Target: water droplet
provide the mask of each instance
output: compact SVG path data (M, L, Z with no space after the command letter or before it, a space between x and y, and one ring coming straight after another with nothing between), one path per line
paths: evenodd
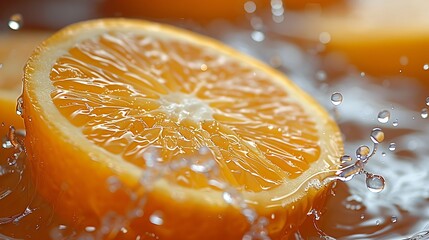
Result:
M122 185L119 179L115 176L111 176L106 180L109 191L113 193L114 192L115 192L121 188L122 186Z
M252 1L248 1L244 3L244 10L248 13L254 13L256 10L256 4Z
M342 203L345 207L347 209L355 211L359 211L364 209L365 207L364 203L363 205L363 200L360 196L356 195L349 195L345 200L344 199Z
M318 72L317 70L316 77L319 81L325 81L327 79L327 75L325 71L319 70Z
M374 128L371 133L370 137L373 142L376 143L381 143L384 139L384 132L379 128Z
M8 25L10 29L14 30L18 30L22 27L23 23L23 18L21 14L13 14L9 19Z
M336 92L332 94L331 97L331 101L333 105L337 106L341 104L343 100L343 97L341 93L337 92Z
M231 205L239 206L241 203L241 197L237 190L231 188L224 192L222 196L225 202L226 202Z
M361 72L360 75L361 77L365 77L366 75L366 73L365 72Z
M429 64L425 64L424 63L423 68L425 71L429 69Z
M397 217L396 216L392 216L391 218L391 222L394 223L398 222L397 221Z
M24 113L23 110L23 99L21 95L17 100L16 111L17 115L21 116L22 117Z
M368 173L366 177L366 185L368 189L372 192L380 192L384 189L385 185L385 181L383 177L379 175L376 175Z
M0 63L0 69L4 66L2 65L4 64Z
M396 149L396 143L392 143L394 142L390 143L388 149L391 151L395 151Z
M190 167L192 171L199 173L207 173L209 172L215 167L216 163L214 159L209 159L201 163L192 163Z
M427 97L426 100L426 105L429 106L429 97Z
M383 110L379 112L378 115L378 121L381 123L387 123L389 121L390 117L390 112L387 110Z
M361 214L360 219L364 219L365 218L365 214Z
M327 32L321 32L319 35L319 41L323 44L328 44L331 40L331 35Z
M398 119L397 119L393 121L392 125L395 127L397 127L399 124Z
M364 163L363 165L362 161L359 160L355 162L355 163L348 166L337 171L337 175L339 178L339 180L344 181L344 182L349 181L356 175L361 173L364 167Z
M376 222L375 222L378 227L380 224L380 220L376 220Z
M149 220L152 224L156 225L160 226L158 225L162 225L164 224L163 213L160 211L156 211L150 215Z
M359 147L358 148L356 151L356 155L357 159L362 160L366 160L368 157L370 153L370 148L367 146L363 145Z
M421 116L424 120L425 119L427 118L429 114L428 113L428 109L427 108L423 108L421 112Z
M386 155L386 153L384 152L382 152L382 156L385 157Z
M250 208L244 208L242 211L242 213L246 218L249 223L254 223L258 216L255 210L254 210Z
M341 163L347 163L352 161L352 157L351 157L347 155L344 155L340 157Z
M205 64L202 64L200 67L201 71L206 71L208 68L209 67Z
M253 31L251 34L251 38L256 42L260 42L264 41L265 37L265 34L263 32L259 31Z
M88 232L93 232L97 229L93 226L87 226L86 228L85 226L85 231Z

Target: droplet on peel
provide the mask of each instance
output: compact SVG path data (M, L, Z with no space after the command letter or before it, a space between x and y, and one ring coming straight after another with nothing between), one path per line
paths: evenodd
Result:
M366 179L366 185L368 189L372 192L380 192L384 189L385 185L385 181L383 177L379 175L369 174L367 174Z
M13 30L18 30L22 27L23 23L23 18L21 14L17 13L18 14L13 14L9 19L8 24L9 28Z
M341 93L337 92L336 92L332 94L331 97L331 101L333 105L337 106L341 104L343 100L343 97Z
M394 142L390 143L388 149L391 151L395 151L396 149L396 143L392 143Z
M156 211L150 215L149 220L152 224L157 225L159 226L164 224L163 213L160 211Z
M390 117L390 112L387 110L382 110L384 111L380 111L378 114L378 121L381 123L387 123L389 121Z
M384 139L384 132L379 128L374 128L371 133L370 137L373 142L376 143L381 143Z
M423 108L421 112L421 117L424 119L428 118L429 112L428 114L428 109L427 108Z
M363 145L359 147L358 148L356 151L356 155L357 159L362 160L366 160L368 157L370 153L370 148L367 146Z

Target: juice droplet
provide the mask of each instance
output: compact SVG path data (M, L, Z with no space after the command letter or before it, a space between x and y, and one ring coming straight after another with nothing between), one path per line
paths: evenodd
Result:
M429 114L428 113L428 109L427 108L423 108L421 112L421 116L424 120L425 119L427 118Z
M425 64L424 63L423 68L425 71L429 69L429 64Z
M396 149L396 143L390 143L388 148L389 148L390 151L395 151Z
M366 177L366 185L368 189L372 192L380 192L384 189L385 185L385 181L383 177L379 175L376 175L368 173Z
M332 94L331 97L331 101L333 105L337 106L341 104L343 100L343 97L341 93L337 92L336 92Z
M379 128L374 128L371 133L370 137L373 142L379 144L377 143L381 143L384 139L384 132Z
M23 22L23 18L21 14L13 14L9 19L8 25L10 29L15 30L19 30L22 26Z
M163 217L163 213L159 211L155 211L154 213L150 215L149 220L152 224L157 225L163 225L164 221Z
M358 148L356 151L356 155L357 159L362 160L366 160L368 157L370 153L370 148L367 146L363 145L359 147Z
M381 123L387 123L389 121L390 117L390 112L387 110L383 110L379 112L378 115L378 121Z

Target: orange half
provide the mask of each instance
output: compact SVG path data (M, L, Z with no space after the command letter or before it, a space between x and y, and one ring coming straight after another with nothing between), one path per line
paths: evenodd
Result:
M318 205L330 182L327 178L332 176L339 164L342 146L338 127L321 106L280 73L263 64L213 40L184 30L148 22L122 19L104 19L75 24L62 30L44 42L31 57L25 69L24 88L24 115L27 132L27 151L37 177L37 185L42 195L52 202L60 215L81 227L94 226L106 238L121 234L134 238L149 235L165 239L240 239L246 234L266 234L275 238L286 236L302 223L310 209ZM117 230L103 230L105 219L112 214L126 234Z

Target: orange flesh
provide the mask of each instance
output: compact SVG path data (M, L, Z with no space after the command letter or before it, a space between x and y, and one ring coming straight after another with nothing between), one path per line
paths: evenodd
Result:
M52 69L50 77L56 90L51 94L54 103L59 110L71 123L80 128L85 136L92 142L112 153L120 155L126 160L144 168L143 154L151 145L161 148L162 161L169 161L193 154L204 146L210 148L220 169L221 177L235 187L243 186L245 190L255 192L272 188L281 184L286 179L296 178L319 158L318 134L315 125L301 107L289 98L283 87L276 87L267 75L253 70L234 59L227 59L203 48L200 49L187 43L138 34L122 33L108 33L96 39L86 40L77 44L58 60ZM204 179L185 172L176 178L179 184L206 187Z

